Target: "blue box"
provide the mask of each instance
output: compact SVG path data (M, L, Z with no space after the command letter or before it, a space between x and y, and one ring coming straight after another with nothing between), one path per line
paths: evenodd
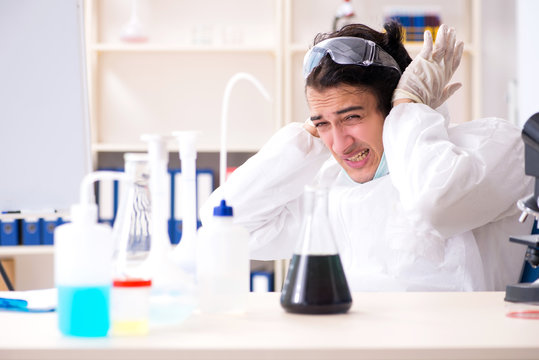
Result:
M11 220L9 221L0 221L0 246L14 246L19 245L19 228L17 220Z
M56 227L60 225L60 218L54 219L47 219L41 218L40 221L41 240L41 244L46 245L53 245L54 243L54 231Z
M22 229L21 233L22 237L21 241L22 245L41 245L41 239L40 220L31 220L21 219L21 229Z

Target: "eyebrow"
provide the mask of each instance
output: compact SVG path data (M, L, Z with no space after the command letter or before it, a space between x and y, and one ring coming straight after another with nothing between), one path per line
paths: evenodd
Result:
M336 114L342 114L348 112L358 110L360 110L365 109L361 106L353 106L337 111Z
M352 111L358 110L362 110L365 108L362 106L351 106L346 108L337 111L337 112L334 113L338 115L343 114ZM309 119L312 121L320 120L323 117L320 115L316 116L314 116Z

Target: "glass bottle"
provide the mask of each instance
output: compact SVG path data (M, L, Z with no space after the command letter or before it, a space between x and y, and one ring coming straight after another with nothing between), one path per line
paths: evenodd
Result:
M291 260L281 296L281 305L286 311L294 313L317 314L346 313L352 305L352 299L328 217L327 188L315 188L307 186L305 190L304 203L304 217L299 242Z
M122 190L120 194L120 205L114 228L113 235L116 244L114 278L119 279L149 279L150 275L149 271L144 264L149 254L151 245L150 222L150 212L151 208L148 182L149 178L148 158L147 154L126 153L124 157L125 163L125 172L131 180L122 185Z

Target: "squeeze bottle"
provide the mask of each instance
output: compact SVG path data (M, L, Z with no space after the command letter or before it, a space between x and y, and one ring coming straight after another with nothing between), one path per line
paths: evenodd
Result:
M58 323L61 333L65 335L85 337L100 337L107 336L110 324L109 304L110 300L110 289L112 281L112 256L113 250L112 229L107 225L97 223L97 205L90 201L90 190L93 183L99 179L110 178L116 180L124 179L122 174L114 172L95 172L87 175L83 180L81 186L81 203L73 205L71 209L72 222L60 226L55 229L55 259L54 263L55 281L58 291Z
M199 296L199 311L210 313L240 313L245 312L249 285L250 264L248 254L248 244L249 234L245 228L233 223L233 210L223 199L219 206L215 207L212 221L200 228L197 249L197 272Z

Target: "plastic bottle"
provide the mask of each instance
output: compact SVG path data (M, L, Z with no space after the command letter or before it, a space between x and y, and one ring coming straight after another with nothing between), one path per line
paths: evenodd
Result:
M58 291L58 323L61 333L65 335L87 337L102 337L107 335L110 327L110 289L112 281L112 258L113 248L112 231L109 225L97 224L97 206L91 201L90 190L94 181L107 178L117 180L125 179L122 174L114 172L93 172L84 178L81 185L81 203L73 205L71 211L72 222L60 226L55 229L55 281Z
M199 300L199 308L201 312L216 313L245 313L247 297L249 290L249 282L250 264L248 254L248 241L249 235L246 229L233 223L233 208L226 205L226 200L222 200L219 206L214 208L214 216L211 222L200 228L197 252L197 269Z
M287 312L309 314L320 314L343 313L348 311L352 304L352 299L328 217L327 194L327 189L321 188L305 187L305 214L298 244L290 264L281 296L281 305Z

